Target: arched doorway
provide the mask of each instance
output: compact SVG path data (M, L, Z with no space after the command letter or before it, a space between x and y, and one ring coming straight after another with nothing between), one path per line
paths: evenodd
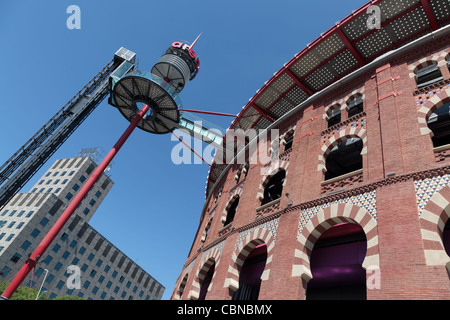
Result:
M367 250L367 242L365 234L362 228L358 224L350 223L342 223L334 226L325 231L317 241L312 251L310 259L310 265L313 278L307 283L306 300L362 300L366 299L366 271L362 266Z
M215 261L209 268L203 279L204 280L201 280L199 297L198 300L205 300L206 296L208 292L208 289L210 285L214 274L215 268Z
M245 260L240 272L239 277L239 288L235 291L233 295L232 300L258 300L259 293L261 284L261 276L264 270L266 264L267 256L267 247L265 243L263 243L255 247L249 254Z

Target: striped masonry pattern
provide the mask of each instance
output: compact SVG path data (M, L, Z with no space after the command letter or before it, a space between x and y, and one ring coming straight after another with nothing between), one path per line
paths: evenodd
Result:
M444 51L438 52L432 56L425 57L411 64L408 69L409 69L409 74L410 78L416 78L416 72L422 68L430 65L435 64L439 66L440 67L442 67L446 65L449 58L449 54L446 50L442 50Z
M211 267L214 265L215 270L213 274L211 282L207 290L210 291L213 285L214 281L214 277L218 266L220 261L221 251L218 247L214 247L213 249L208 251L204 253L198 270L196 276L193 281L191 291L189 292L188 299L193 300L198 300L200 292L201 285ZM206 260L206 262L202 262Z
M235 200L239 198L241 196L243 189L241 188L236 188L230 195L229 200L222 214L221 218L221 222L223 223L225 222L227 217L228 211L233 204Z
M286 177L288 176L288 172L287 170L289 165L289 161L281 160L277 160L272 163L269 168L266 169L263 177L262 182L258 187L259 191L257 194L257 199L261 201L263 200L264 196L264 191L268 183L272 177L282 170L284 170L286 174ZM283 185L284 187L286 184L286 179L288 178L285 178ZM262 173L263 172L264 168L261 168Z
M181 298L184 292L184 288L185 289L189 274L187 272L182 278L182 280L180 284L176 287L178 288L176 292L173 296L173 299L176 300L181 300Z
M450 270L450 258L447 254L443 245L443 234L444 228L450 216L450 186L447 185L435 193L434 194L427 203L420 216L420 220L421 232L425 254L426 264L431 266L444 265Z
M332 109L339 106L340 110L343 111L347 109L347 105L348 101L352 98L356 98L357 96L361 96L364 102L365 98L365 87L361 87L361 88L353 90L351 93L344 97L338 100L335 100L330 104L325 107L323 117L324 119L328 120L328 117Z
M367 134L365 129L361 128L352 127L348 128L343 129L336 133L325 142L322 147L319 155L318 162L319 160L318 167L318 171L322 171L324 173L327 171L326 166L326 158L332 149L341 142L346 140L350 138L360 138L363 143L363 147L361 152L361 156L367 153Z
M438 93L432 97L426 102L422 106L418 111L418 119L420 131L422 135L432 134L432 131L428 127L428 120L430 115L442 106L450 101L450 88L445 90Z
M312 217L299 234L297 247L294 253L294 264L292 268L292 277L301 277L308 282L312 277L312 273L310 269L310 259L311 253L316 242L324 232L334 225L347 222L359 224L364 231L367 239L367 249L366 256L362 265L365 269L370 268L379 268L379 252L378 239L377 222L365 209L350 203L338 203L322 209L316 215Z
M196 259L194 259L182 270L183 277L180 277L175 286L176 290L174 295L173 296L175 300L181 300L183 296L183 293L185 288L191 272L195 263ZM182 279L181 281L179 280Z
M235 250L232 256L232 261L228 269L228 274L223 287L227 287L234 292L239 288L239 275L243 265L247 257L253 249L257 246L265 243L267 247L267 258L265 268L260 279L263 281L269 279L271 263L273 256L272 250L275 244L275 241L271 231L264 227L261 227L251 231Z

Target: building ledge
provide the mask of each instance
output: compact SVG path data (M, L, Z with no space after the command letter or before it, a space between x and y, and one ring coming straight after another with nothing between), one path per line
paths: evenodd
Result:
M256 211L258 212L275 205L278 204L281 200L281 198L279 198L277 199L272 201L257 208Z
M327 184L328 184L345 179L356 175L361 174L363 173L363 169L359 169L359 170L354 171L337 177L321 182L322 187L323 186Z

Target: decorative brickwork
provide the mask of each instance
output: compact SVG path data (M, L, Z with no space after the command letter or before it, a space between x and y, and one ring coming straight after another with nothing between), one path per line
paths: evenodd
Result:
M362 267L375 266L379 267L379 254L377 228L377 223L373 216L366 210L349 202L345 203L335 203L323 208L312 208L313 211L318 210L316 214L312 216L304 226L299 227L298 246L294 251L295 261L292 270L292 277L299 276L306 280L308 280L312 278L309 262L310 256L315 243L325 231L334 225L346 222L359 224L363 229L366 235L367 241L367 250L366 257Z
M325 173L326 169L325 161L327 156L333 148L343 141L350 138L360 138L363 143L363 147L361 152L361 156L367 153L367 137L366 130L362 128L352 127L348 127L342 129L331 136L322 146L321 151L319 155L318 162L318 171Z
M265 243L267 247L267 258L265 268L261 277L263 281L268 279L270 275L270 268L272 260L272 251L275 244L274 233L265 226L261 226L245 233L245 237L240 240L236 243L236 248L232 257L231 264L228 269L228 276L225 282L224 286L228 288L232 291L236 291L239 287L239 274L246 258L255 247L261 244Z
M444 227L450 217L450 149L446 146L434 148L427 122L430 115L441 106L450 102L450 71L447 64L450 36L449 31L440 31L427 41L419 40L411 50L403 48L396 52L389 52L379 60L320 92L313 94L293 112L273 123L273 127L283 133L280 138L281 146L294 135L291 148L267 163L251 165L243 181L237 166L230 165L210 191L212 199L217 194L217 204L207 199L209 205L202 212L198 231L173 294L172 299L196 299L199 295L202 281L214 262L215 270L206 299L230 299L239 286L239 277L245 260L256 246L266 243L268 253L260 290L260 299L305 299L312 274L309 260L315 243L332 226L342 223L350 223L360 225L367 239L367 251L362 264L368 281L374 270L378 270L381 277L379 288L366 288L367 299L450 299L450 258L445 251ZM362 139L362 169L324 181L326 158L334 147L348 138ZM287 171L281 198L261 206L265 188L271 178L281 170ZM443 79L418 90L414 71L435 62L440 68ZM357 95L363 96L364 111L349 118L346 109L348 100ZM341 122L327 129L327 112L338 104L341 109ZM233 222L227 226L223 225L228 209L238 196L240 201ZM270 149L270 141L262 141L264 149ZM380 31L372 31L367 38L380 35ZM209 228L208 237L203 241L205 226ZM278 99L274 91L270 97L266 92L265 98ZM329 67L326 60L320 68ZM214 212L220 215L213 219Z

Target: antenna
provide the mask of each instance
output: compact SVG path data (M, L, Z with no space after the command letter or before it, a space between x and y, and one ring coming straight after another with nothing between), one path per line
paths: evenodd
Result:
M192 49L202 34L202 32L201 32L190 46L189 48Z

